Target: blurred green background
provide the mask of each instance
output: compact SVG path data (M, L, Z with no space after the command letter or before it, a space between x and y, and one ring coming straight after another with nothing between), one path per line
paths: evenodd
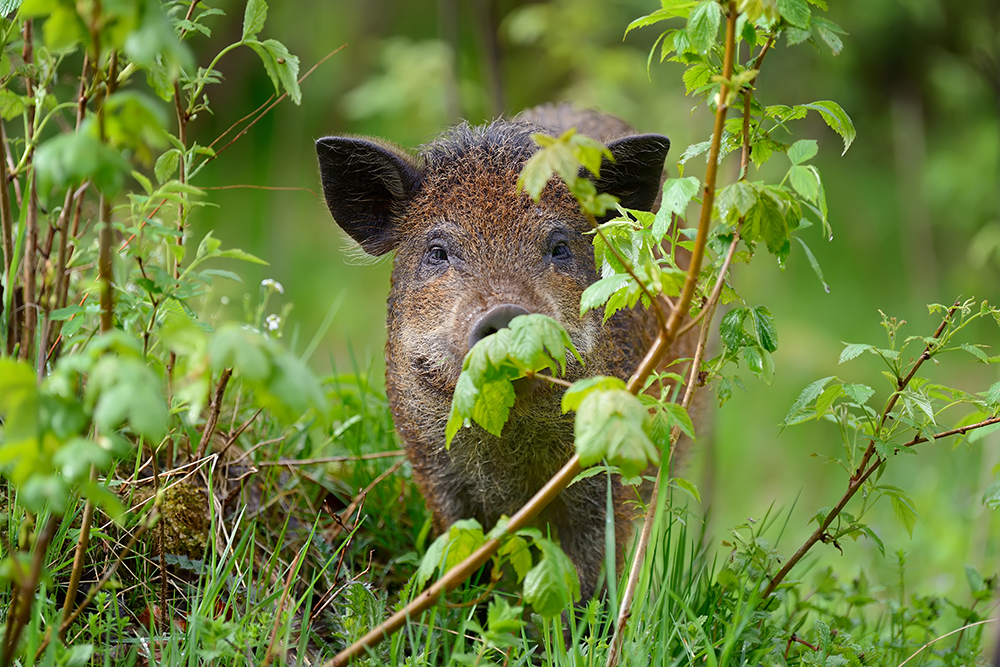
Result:
M711 504L711 541L717 546L729 527L774 508L793 512L778 547L790 554L809 530L808 520L819 509L837 502L847 477L822 458L842 451L833 425L813 423L779 432L778 424L804 385L831 374L875 386L883 400L889 387L871 357L837 366L841 342L884 343L878 309L908 321L905 333L930 336L938 321L923 304L950 303L959 295L1000 302L1000 9L995 0L855 0L832 2L828 17L846 29L843 54L782 43L768 56L757 84L762 102L791 104L830 99L839 102L855 121L859 139L843 157L841 140L814 115L793 124L794 138L817 138L835 238L827 242L815 227L803 234L824 268L828 294L796 246L783 273L769 255L735 269L734 282L749 304L770 307L778 326L777 377L769 387L744 374L747 388L711 417L709 432L686 474L702 489L706 505ZM193 219L196 239L210 229L225 242L268 259L255 279L274 278L285 287L284 301L295 304L285 334L301 351L335 304L339 307L312 364L321 372L359 370L380 378L390 262L359 263L321 201L312 142L323 135L351 133L381 136L414 147L461 118L477 123L543 102L567 100L620 115L641 130L668 134L674 161L688 145L709 138L711 115L683 93L680 64L653 62L647 79L646 61L657 28L635 31L622 40L628 22L659 7L649 0L438 0L355 0L338 2L273 1L263 37L278 37L301 59L303 72L340 45L348 45L303 82L303 106L284 102L208 168L197 185L228 188L210 192L219 208L201 208ZM962 593L966 562L992 574L1000 563L1000 522L980 501L1000 459L1000 432L972 446L950 442L921 446L920 455L893 460L884 479L913 493L920 519L911 539L895 520L886 500L872 517L888 549L909 551L908 570L923 592ZM251 50L236 50L219 63L227 82L212 94L214 115L202 114L188 132L204 145L269 96L271 85ZM927 371L934 380L979 392L1000 378L969 355L960 354ZM892 581L892 562L865 542L844 545L845 556L822 544L817 552L847 574L873 569ZM239 38L242 2L220 2L230 18L218 20L212 39L193 40L204 56ZM214 297L237 309L243 293L257 286L220 285ZM993 342L992 354L998 354L1000 332L992 324L973 331L972 342ZM751 179L780 179L785 165L781 157ZM720 178L731 182L738 167L735 156L725 163ZM704 160L689 162L688 173L702 174ZM276 191L234 185L294 188Z

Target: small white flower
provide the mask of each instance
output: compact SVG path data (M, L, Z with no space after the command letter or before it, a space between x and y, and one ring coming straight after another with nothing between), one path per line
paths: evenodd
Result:
M284 294L284 290L282 284L272 279L268 278L263 280L261 284L264 288L270 287L280 294Z
M224 295L220 298L221 305L229 305L230 301L229 297Z
M271 314L267 316L265 321L265 325L269 331L275 331L279 328L281 324L281 317L275 314Z

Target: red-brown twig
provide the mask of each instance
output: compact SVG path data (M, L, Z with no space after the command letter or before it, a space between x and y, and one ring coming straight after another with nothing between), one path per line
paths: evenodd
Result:
M848 487L840 500L819 524L815 530L768 584L761 597L765 600L774 592L791 570L806 554L813 546L825 536L828 528L857 492L884 461L876 452L873 438L869 444L856 470L849 480ZM888 402L882 413L879 423L879 429L883 426L902 392L908 385L922 364L930 358L934 343L928 343L923 352L914 363L906 376L898 380L897 389ZM958 308L961 301L957 300L945 316L932 337L935 342L943 332ZM869 466L872 456L876 460ZM940 434L934 437L946 437Z

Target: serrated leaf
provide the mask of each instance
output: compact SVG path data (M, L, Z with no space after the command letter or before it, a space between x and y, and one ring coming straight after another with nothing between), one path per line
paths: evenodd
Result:
M871 345L863 344L845 344L845 347L840 356L838 363L842 364L859 356L866 351L873 351L874 349Z
M961 345L961 349L969 353L983 363L989 363L989 358L981 347L965 343Z
M591 391L581 402L578 408L575 421L575 447L582 467L588 467L606 458L610 464L619 467L625 476L639 475L651 461L655 463L659 460L658 450L652 443L643 428L647 412L641 401L624 389Z
M907 531L911 539L913 530L918 516L912 504L912 500L904 493L903 492L890 494L891 501L894 513L897 518Z
M564 414L570 411L576 411L585 397L594 391L601 391L615 389L625 390L626 386L623 380L616 377L606 376L596 376L575 382L571 387L567 389L562 398L561 405Z
M243 25L242 39L245 40L255 38L262 29L266 20L268 8L265 0L248 0L245 10Z
M499 555L507 557L509 562L515 571L519 583L523 580L532 567L532 559L530 549L527 541L516 535L507 538L498 551Z
M540 549L542 556L539 562L525 576L523 589L525 600L532 605L534 611L546 619L550 619L560 614L572 604L580 599L580 587L576 568L563 551L551 541L543 538L536 538L535 545Z
M700 493L695 484L688 480L683 478L676 477L671 479L671 483L691 495L698 503L702 503Z
M696 440L694 426L690 416L687 411L682 405L675 403L662 403L660 406L667 417L671 426L678 426L683 433L693 440Z
M809 27L809 22L811 13L805 0L777 0L777 4L778 10L783 19L794 26L805 29Z
M758 340L763 348L769 352L773 352L777 350L778 340L777 333L772 316L767 308L763 306L756 306L750 309L750 314L758 335Z
M690 38L691 46L700 54L706 54L715 44L718 32L722 19L722 9L716 0L703 0L691 11L687 26L687 32Z
M859 405L865 404L875 394L874 390L866 385L860 384L844 384L842 387L843 393L853 401Z
M719 330L721 339L727 348L734 351L742 347L745 343L745 337L743 323L749 311L747 308L734 308L725 315L720 322Z
M790 146L788 150L787 155L793 165L799 165L809 160L818 153L818 143L814 140L805 139L797 141Z
M599 280L587 287L581 295L580 312L581 317L592 309L603 306L612 295L633 282L631 276L624 274L613 274ZM605 319L611 314L608 313Z
M171 149L160 155L155 164L154 169L154 174L158 182L162 184L171 179L178 170L180 158L180 152L176 149Z
M851 119L838 103L831 101L819 101L814 103L799 105L795 107L815 110L820 114L829 127L840 135L844 143L844 150L845 154L856 137L856 130Z
M997 382L990 387L987 391L976 394L983 397L988 403L995 405L1000 403L1000 382Z
M746 215L756 202L758 197L757 192L751 185L744 181L738 181L720 190L718 200L720 209L727 211L735 209L741 217Z
M808 201L815 202L819 195L820 182L816 173L808 166L795 165L790 168L788 173L791 184L800 195Z
M657 10L650 14L633 20L628 26L626 30L625 36L634 29L650 26L667 19L687 16L691 9L698 4L696 0L690 0L682 2L672 2L669 7L665 7Z
M885 550L884 545L881 540L873 530L867 526L863 526L862 530L867 537L874 542L883 557L885 556Z
M842 28L837 24L822 17L814 17L811 22L812 26L816 30L820 37L829 47L834 56L839 55L843 48L843 43L839 36L845 34Z
M652 228L652 233L657 242L660 242L669 230L672 215L683 216L691 200L699 191L701 184L700 179L693 177L667 179L664 183L660 208L657 213Z
M293 101L297 106L301 101L301 92L297 80L299 69L299 57L290 54L285 46L276 40L270 39L263 42L252 40L245 42L258 54L275 89L276 93L280 93L283 87Z
M1000 480L997 480L987 489L982 498L982 503L993 510L1000 508Z
M783 426L788 425L791 419L805 407L819 397L828 383L836 376L829 376L824 378L817 380L810 384L803 390L795 401L786 415L782 423Z

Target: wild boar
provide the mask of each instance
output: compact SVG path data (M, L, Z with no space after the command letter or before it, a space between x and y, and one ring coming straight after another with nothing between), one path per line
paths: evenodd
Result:
M464 356L479 339L504 327L518 314L543 313L562 323L585 361L584 368L572 360L566 373L569 380L600 374L628 378L656 334L655 318L643 309L620 311L603 326L599 310L580 317L581 292L597 279L590 225L562 181L551 181L537 204L515 186L524 164L538 148L529 135L537 131L557 136L570 127L607 144L615 161L604 160L596 187L619 198L623 207L651 211L659 193L669 140L658 134L638 134L619 119L593 112L548 106L479 127L459 124L413 154L378 138L326 137L316 142L325 199L336 223L371 256L395 252L391 288L388 298L387 391L396 426L439 530L462 518L476 518L488 530L502 514L513 515L573 454L573 416L560 413L561 389L540 381L519 381L516 401L500 438L476 427L461 429L448 449L445 445L445 425ZM604 553L606 478L596 475L571 486L541 514L538 522L552 531L578 569L584 600L594 593ZM619 546L629 537L631 516L621 484L614 479L615 527Z

